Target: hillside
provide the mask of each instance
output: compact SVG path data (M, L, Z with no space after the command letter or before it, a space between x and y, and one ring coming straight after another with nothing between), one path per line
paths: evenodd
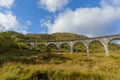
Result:
M81 35L70 33L55 33L53 34L26 34L25 37L28 37L30 41L55 41L68 40L74 40L81 39L85 39L88 37Z
M90 55L89 59L86 55L86 48L83 44L79 43L77 43L74 47L74 54L70 54L70 45L66 44L61 45L60 51L59 54L56 50L56 47L52 45L48 47L45 46L44 41L55 41L68 40L85 39L88 37L84 37L86 36L70 33L64 33L44 34L29 34L23 35L23 34L11 31L7 31L9 32L4 32L0 33L0 80L119 80L120 78L119 74L120 74L120 49L120 45L115 45L117 44L111 43L109 44L110 56L106 57L105 55L105 51L103 45L99 42L93 42L90 46ZM39 42L39 44L34 46L29 45L28 42Z
M24 42L25 41L35 42L34 41L38 42L51 41L55 41L68 40L72 40L83 39L87 39L87 37L83 35L80 35L72 33L61 33L47 34L27 34L23 35L23 34L12 31L6 31L8 32L4 32L0 33L0 36L2 34L6 34L12 36L12 38L13 38L17 41L19 42L22 41Z

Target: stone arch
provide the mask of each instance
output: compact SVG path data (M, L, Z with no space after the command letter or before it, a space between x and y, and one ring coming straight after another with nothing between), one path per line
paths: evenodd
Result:
M91 41L89 45L89 49L90 53L92 53L93 56L94 54L95 53L104 53L105 51L104 45L102 41L100 40L95 40Z
M119 45L116 43L114 42L119 41L120 43L120 38L113 38L109 40L108 47L111 54L113 51L120 50L120 45Z
M52 43L48 44L46 47L47 51L49 51L53 52L58 51L58 48L56 44Z
M111 38L110 41L116 40L120 40L120 36L119 38Z
M76 52L86 52L86 47L84 43L82 42L77 42L75 43L74 43L73 47L73 51Z
M59 46L59 51L62 52L66 52L70 51L71 47L70 43L64 42L63 44L62 42Z

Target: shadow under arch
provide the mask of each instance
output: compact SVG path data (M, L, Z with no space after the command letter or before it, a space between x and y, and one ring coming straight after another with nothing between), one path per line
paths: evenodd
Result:
M96 40L92 41L89 45L89 49L90 53L95 54L96 53L105 54L105 48L101 41L99 40Z
M73 51L76 52L81 52L86 53L86 47L83 42L76 42L73 46Z
M49 51L52 52L57 52L58 50L56 45L54 44L49 44L49 46L48 44L46 48L49 53Z
M59 51L62 52L70 52L71 51L71 47L70 44L66 43L62 43L59 47Z
M116 53L120 53L120 44L118 44L118 40L120 43L120 38L114 38L110 40L108 44L109 52L109 53L113 53L113 51L116 51Z

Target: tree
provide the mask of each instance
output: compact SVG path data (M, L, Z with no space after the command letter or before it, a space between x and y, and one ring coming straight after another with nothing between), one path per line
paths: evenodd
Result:
M10 36L12 35L5 33L7 32L4 32L0 33L0 52L6 51L14 48L18 48L18 46L14 39Z

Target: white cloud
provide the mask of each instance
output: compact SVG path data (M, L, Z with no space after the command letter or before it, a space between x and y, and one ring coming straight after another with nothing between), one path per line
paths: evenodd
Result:
M28 25L29 27L32 23L28 20L24 23L19 22L17 18L10 9L11 9L12 6L15 0L0 0L0 9L1 7L0 16L0 31L8 31L9 30L19 32L25 34L27 33Z
M14 2L14 0L0 0L0 6L6 8L10 9Z
M51 26L51 21L48 19L47 21L44 19L40 21L41 31L41 33L47 33L48 29L48 26Z
M12 14L12 12L2 13L0 11L0 31L6 31L11 30L23 33L27 33L27 32L26 29L27 31L27 26L25 25L20 24L15 15ZM28 21L25 23L28 24ZM1 26L2 26L2 27L1 28Z
M16 16L15 16L11 13L5 13L7 14L0 13L0 24L3 26L5 26L5 29L8 30L16 27L17 25L18 27L18 22L16 18Z
M50 12L54 12L61 9L66 5L68 4L69 0L39 0L39 2L38 3L40 8L43 8L49 11Z
M103 35L107 34L114 33L114 32L116 28L111 27L111 24L115 22L116 21L120 20L120 7L114 5L118 5L116 1L120 1L120 0L102 0L101 3L101 7L87 8L78 8L74 11L70 10L68 10L64 12L59 14L55 19L53 23L48 22L50 23L45 22L45 23L48 27L48 31L49 33L60 32L70 32L82 34L86 35L90 36L88 35L94 36ZM112 5L109 4L111 3Z

